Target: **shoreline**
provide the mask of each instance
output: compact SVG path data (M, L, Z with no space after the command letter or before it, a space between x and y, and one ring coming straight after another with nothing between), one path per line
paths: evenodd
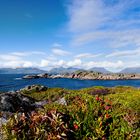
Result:
M87 80L140 80L140 74L117 74L119 73L115 74L110 74L112 73L108 74L99 73L84 71L80 72L78 72L63 74L47 74L49 73L40 74L26 75L21 78L24 79L38 79L43 78L58 79L63 78L72 79Z

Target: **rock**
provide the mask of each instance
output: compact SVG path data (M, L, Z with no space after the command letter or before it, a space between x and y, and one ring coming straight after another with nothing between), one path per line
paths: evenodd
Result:
M21 91L28 92L34 92L32 91L37 92L45 91L49 88L48 87L41 85L31 85L27 86L24 88L19 90Z
M54 79L63 78L65 76L58 74L54 75L51 75L50 78Z
M49 78L49 74L45 73L43 74L38 74L37 76L40 78Z
M31 110L34 110L35 108L35 106L33 104L35 103L35 99L32 98L16 92L14 93L10 93L11 92L7 93L4 93L0 94L0 112L10 112L14 113L18 111L22 111L27 112Z
M23 79L31 79L44 78L49 78L50 77L49 74L45 73L43 74L31 75L27 75L23 76Z
M55 102L62 105L67 105L67 103L65 99L65 97L61 98L60 99Z
M36 103L34 104L36 108L41 108L49 102L47 100L43 100L43 101L34 102Z
M23 79L34 79L41 78L37 75L27 75L23 76Z
M3 117L1 117L0 120L0 127L4 124L8 123L7 122L7 119Z
M4 135L1 129L2 125L6 124L8 121L8 120L2 117L0 119L0 140L4 140L4 138L5 140Z

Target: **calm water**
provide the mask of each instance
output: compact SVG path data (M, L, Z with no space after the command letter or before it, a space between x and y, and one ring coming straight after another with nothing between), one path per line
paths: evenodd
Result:
M66 78L60 79L44 79L46 78L40 79L20 79L25 75L17 74L0 74L0 91L5 91L18 90L28 85L37 84L46 85L44 86L53 87L58 87L70 89L79 89L94 86L100 86L111 87L120 85L125 86L129 86L140 87L140 80L105 80L107 81L99 80L87 80L69 79L64 79Z

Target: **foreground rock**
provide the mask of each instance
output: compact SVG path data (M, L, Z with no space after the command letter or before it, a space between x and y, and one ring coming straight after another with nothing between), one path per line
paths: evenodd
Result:
M13 92L9 92L11 93L4 93L0 94L0 112L10 112L14 113L18 111L22 111L27 112L35 109L35 101L36 103L35 99L32 98L21 94L19 93Z
M10 92L6 93L1 93L0 96L0 127L1 129L2 125L7 123L10 116L14 113L20 112L18 113L19 117L22 113L23 112L28 113L35 110L37 108L42 108L46 103L47 105L47 101L43 100L45 101L36 101L36 100L32 98L17 92ZM0 139L2 140L4 137L4 135L0 129Z

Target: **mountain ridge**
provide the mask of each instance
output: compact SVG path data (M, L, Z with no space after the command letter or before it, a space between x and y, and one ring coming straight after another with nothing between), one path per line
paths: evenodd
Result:
M70 67L66 68L63 67L53 68L50 70L49 71L40 69L38 68L33 67L30 67L26 68L0 68L0 74L37 74L44 73L55 74L59 74L72 73L76 71L89 71L98 72L106 74L110 73L114 73L116 72L112 72L103 67L95 67L88 69L87 70L74 67ZM123 73L130 74L128 73L139 74L140 72L140 67L127 67L122 70L116 73Z
M124 69L119 72L120 73L140 73L140 67L128 67Z
M0 68L0 74L36 74L43 73L48 72L37 68Z

